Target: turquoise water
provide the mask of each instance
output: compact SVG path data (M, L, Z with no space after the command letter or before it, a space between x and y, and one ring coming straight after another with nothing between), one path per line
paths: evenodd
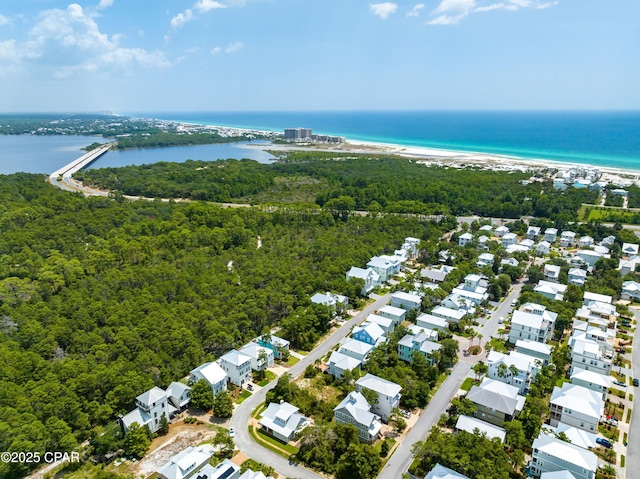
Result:
M182 112L156 113L136 113L135 115L169 120L275 131L290 127L310 127L316 133L345 136L349 139L470 152L478 152L540 160L550 160L607 167L640 170L640 112L252 112L235 113L225 112Z

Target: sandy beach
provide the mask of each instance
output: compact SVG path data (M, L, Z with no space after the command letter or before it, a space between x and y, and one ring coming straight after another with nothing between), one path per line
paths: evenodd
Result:
M615 184L626 185L637 183L640 176L640 171L601 167L580 163L572 163L542 159L525 159L516 157L478 152L468 152L401 145L395 144L348 140L344 143L332 145L319 144L315 145L279 144L246 145L243 147L274 151L316 151L339 152L358 154L387 154L416 159L417 161L425 164L458 168L473 167L504 171L524 171L553 169L566 170L571 168L598 169L602 174L602 179Z

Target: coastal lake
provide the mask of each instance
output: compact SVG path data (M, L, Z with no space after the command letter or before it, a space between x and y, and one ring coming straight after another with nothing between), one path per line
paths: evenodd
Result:
M111 140L100 137L72 136L0 135L0 174L10 174L20 172L49 174L84 154L82 148L94 142L107 142ZM111 151L94 162L89 168L115 167L153 163L162 161L173 162L183 162L189 159L211 161L231 158L240 159L247 158L263 163L270 162L276 158L264 151L245 147L249 142L238 142L209 145L205 145ZM250 143L267 143L255 141Z

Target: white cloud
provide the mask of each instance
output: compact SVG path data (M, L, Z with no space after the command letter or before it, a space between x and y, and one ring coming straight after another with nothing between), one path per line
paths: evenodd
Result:
M197 18L193 11L200 13L205 13L215 9L222 9L227 8L227 4L214 0L197 0L191 7L176 15L170 20L170 25L173 30L176 30L182 27L187 23ZM244 5L244 0L234 1L227 0L227 3L231 5L237 5L241 6Z
M440 13L457 13L455 14L465 13L471 11L476 5L475 0L443 0L433 12Z
M482 0L441 0L438 6L432 12L433 18L426 24L437 25L450 25L457 24L464 18L473 13L489 12L499 10L515 11L520 9L529 8L542 9L557 5L558 1L548 1L540 4L539 0L510 0L494 3L486 3Z
M552 7L558 5L559 2L557 1L550 1L548 2L536 5L536 8L539 9L544 9Z
M137 68L163 68L170 67L171 63L161 51L149 52L140 48L126 48L119 45L123 37L118 34L110 36L101 32L95 19L99 17L98 13L85 12L79 4L70 4L66 10L56 9L45 10L38 15L37 23L29 32L29 38L26 42L6 41L0 43L0 58L8 60L9 64L2 66L27 68L31 66L43 67L43 71L51 70L53 76L59 78L67 77L79 72L92 72L99 71L105 73L115 70L133 72Z
M243 48L244 46L243 42L237 41L239 42L233 42L229 44L225 50L225 53L233 53Z
M231 42L224 48L220 46L217 46L211 49L210 54L215 55L219 54L223 52L226 54L230 54L238 51L244 47L244 43L240 41L235 42Z
M395 13L397 9L397 5L393 3L389 2L383 2L385 3L370 4L370 9L373 14L378 16L382 19L388 18L391 14Z
M219 9L226 8L226 5L216 1L212 0L199 0L193 5L193 9L201 13L205 13L211 10L215 9Z
M420 3L421 4L416 4L413 8L407 15L407 17L418 17L420 16L420 12L425 6L424 4Z
M104 9L108 8L112 6L114 2L114 0L100 0L99 5L96 7L99 9Z
M187 23L195 19L192 9L186 9L185 11L178 14L171 19L170 24L173 29L177 29L183 27Z
M0 26L10 25L12 23L10 18L7 17L1 14L0 15Z
M480 6L475 9L475 12L487 12L495 10L504 9L517 9L517 7L511 5L507 5L503 3L497 3L488 5L482 6Z

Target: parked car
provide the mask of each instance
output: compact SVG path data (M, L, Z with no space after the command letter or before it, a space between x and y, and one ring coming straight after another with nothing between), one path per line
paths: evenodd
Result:
M501 324L504 323L504 318L505 317L501 316L498 321L500 325Z
M600 437L596 438L596 443L606 448L611 448L613 447L613 443L610 441L604 438L598 438Z
M402 409L401 412L402 415L406 418L410 418L411 416L411 412L407 410Z
M622 387L626 387L627 385L626 383L621 381L616 380L612 382L614 383L614 384L619 386Z
M634 378L633 381L633 386L638 387L639 385L639 380L638 378Z
M230 428L229 431L229 436L233 438L235 434L234 428Z

